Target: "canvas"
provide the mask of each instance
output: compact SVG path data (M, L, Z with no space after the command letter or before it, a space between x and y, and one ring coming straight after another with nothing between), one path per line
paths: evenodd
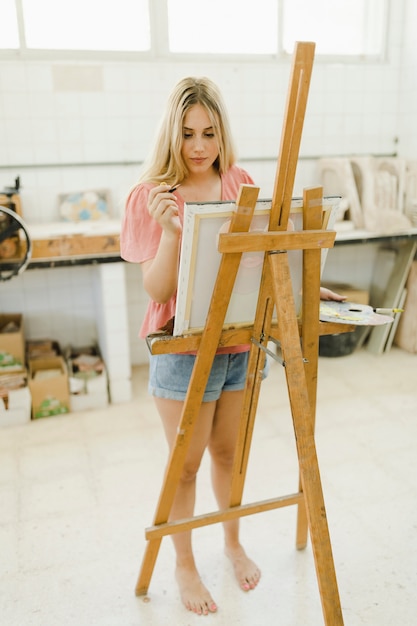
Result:
M218 235L228 230L235 203L231 202L218 203L198 203L185 205L175 320L173 335L178 336L201 331L204 327L222 255L217 250ZM248 325L254 321L264 258L264 252L248 252L243 254L224 323L225 328ZM301 307L302 275L302 250L289 250L288 255L294 294L297 310ZM272 200L258 200L256 206L250 231L267 231ZM323 228L332 228L335 221L340 197L323 198ZM289 223L289 228L302 231L303 209L303 200L295 197L292 201ZM322 271L327 252L324 248L322 252Z

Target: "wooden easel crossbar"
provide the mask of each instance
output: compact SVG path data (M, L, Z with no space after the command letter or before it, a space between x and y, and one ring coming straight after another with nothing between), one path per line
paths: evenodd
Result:
M163 536L290 505L298 505L297 535L296 544L299 549L306 546L308 529L311 539L325 625L342 626L343 622L314 439L314 432L319 334L347 332L349 327L319 322L321 249L333 246L335 233L323 229L322 192L321 187L305 190L303 198L303 231L286 232L314 54L314 43L296 43L268 232L248 233L259 191L256 186L242 185L231 222L229 233L220 235L218 248L222 255L205 327L201 333L184 337L172 337L156 334L147 340L153 354L197 350L196 359L184 405L175 445L168 463L152 526L146 530L147 544L136 588L136 595L146 595ZM169 516L214 357L219 346L243 344L251 343L243 409L234 463L229 508L186 519L168 522ZM266 351L271 340L280 343L283 359L296 442L299 467L299 490L295 493L250 504L241 504ZM265 256L254 324L247 327L223 330L224 322L242 254L248 250L265 251ZM300 320L296 313L287 250L303 250L303 302Z

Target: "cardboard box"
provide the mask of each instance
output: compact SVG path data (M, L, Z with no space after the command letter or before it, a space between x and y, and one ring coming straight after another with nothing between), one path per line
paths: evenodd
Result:
M0 314L0 373L5 372L20 371L25 369L25 345L22 314Z
M32 397L32 419L34 419L68 413L70 409L69 388L68 370L65 361L61 355L56 357L40 358L29 360L29 387Z
M47 358L61 355L61 351L59 343L57 341L49 339L41 339L37 340L30 340L26 341L26 357L28 361L38 358Z
M97 346L77 349L71 348L67 351L67 361L69 374L70 394L70 406L72 412L106 408L109 404L108 378L105 366ZM82 366L83 362L85 365L84 369Z
M24 424L30 422L31 416L31 394L29 389L27 386L22 388L9 391L7 401L7 407L4 401L0 397L0 426L11 426Z

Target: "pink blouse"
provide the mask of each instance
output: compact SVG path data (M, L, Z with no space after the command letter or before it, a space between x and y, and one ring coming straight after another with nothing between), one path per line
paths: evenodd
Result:
M122 223L120 241L121 257L127 261L141 263L154 258L157 252L162 231L161 227L149 214L147 207L147 200L150 189L156 185L150 183L143 183L138 185L133 189L128 198ZM162 328L175 315L176 301L176 294L166 303L160 304L150 300L139 334L140 337L145 337L150 333ZM254 184L252 179L247 172L234 164L226 173L221 176L222 190L222 201L235 201L241 184ZM181 224L183 223L184 201L179 192L175 191ZM241 346L224 350L228 352L247 350L247 346Z

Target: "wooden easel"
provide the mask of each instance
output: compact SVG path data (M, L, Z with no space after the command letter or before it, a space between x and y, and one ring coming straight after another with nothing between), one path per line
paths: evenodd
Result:
M146 595L162 539L166 535L191 530L195 528L293 504L298 506L296 547L305 548L309 528L313 550L325 624L329 626L339 626L343 623L314 439L314 432L319 334L345 332L353 329L330 323L323 325L319 322L320 265L321 248L333 247L335 233L322 229L322 188L310 189L304 191L304 222L302 231L286 232L315 48L314 43L297 43L295 50L268 231L263 233L248 233L259 190L256 186L242 185L228 234L219 236L219 247L222 257L205 327L202 333L183 337L151 336L149 343L153 354L196 350L197 354L174 448L167 468L152 527L146 530L147 545L136 587L136 595ZM169 515L217 347L251 343L245 397L235 458L229 509L168 523ZM250 504L241 504L266 348L269 341L279 342L284 362L299 462L299 489L296 493ZM255 320L250 327L224 330L223 325L242 254L248 251L265 251L265 258ZM297 319L287 253L291 249L303 249L303 302L301 320ZM273 323L274 306L278 323Z

